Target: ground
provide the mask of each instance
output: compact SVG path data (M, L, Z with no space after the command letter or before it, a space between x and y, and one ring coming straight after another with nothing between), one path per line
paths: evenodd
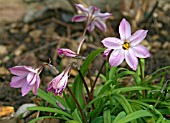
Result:
M58 55L56 49L60 47L65 47L74 50L78 47L78 41L82 34L84 27L84 23L72 23L71 20L72 16L77 12L55 8L49 8L45 10L42 17L36 18L29 22L26 22L22 19L16 19L15 23L13 21L3 24L0 32L0 107L5 106L9 106L14 107L15 111L19 108L22 104L35 102L38 100L36 96L29 94L23 97L21 97L20 89L14 89L9 86L10 80L12 76L9 71L8 68L18 65L28 65L33 67L37 67L45 63L49 62L49 58L50 58L55 67L59 69L61 60L64 68L68 64L69 60ZM82 49L81 54L86 56L92 51L101 47L103 47L101 41L104 37L111 36L118 36L118 25L123 17L128 19L133 26L132 30L134 31L142 28L149 30L146 38L143 43L150 51L152 55L146 61L146 74L150 74L159 68L170 65L170 35L169 37L170 29L170 3L167 2L162 4L157 4L156 2L146 3L151 8L144 7L140 9L133 7L127 7L123 9L110 9L107 6L103 9L110 12L114 15L107 21L108 31L104 33L97 29L91 33L87 33L87 37L86 42ZM48 84L51 80L57 74L45 67L43 74L41 74L41 84L40 88L45 90ZM93 68L95 73L95 69L98 70L98 64L102 63L103 59L101 54L99 60L93 63L94 67ZM74 76L77 74L73 70L70 75ZM27 117L23 120L27 121L30 117ZM127 67L125 63L120 66ZM136 9L137 15L133 15ZM1 118L6 117L6 115L0 116ZM131 12L126 12L129 10Z

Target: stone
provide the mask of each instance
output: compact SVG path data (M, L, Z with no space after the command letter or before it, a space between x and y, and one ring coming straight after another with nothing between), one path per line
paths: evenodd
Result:
M0 45L0 56L5 55L8 53L8 50L6 46L4 45Z
M31 38L35 39L39 39L41 36L43 32L42 30L34 30L30 32L29 35Z
M22 0L0 0L0 25L3 25L8 23L15 22L22 19L26 11L24 4Z
M165 43L164 41L162 48L165 49L169 49L170 47L170 42L166 41Z

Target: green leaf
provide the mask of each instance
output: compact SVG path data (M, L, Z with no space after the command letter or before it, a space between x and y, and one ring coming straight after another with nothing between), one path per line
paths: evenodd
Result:
M72 90L74 94L81 106L82 107L84 107L84 102L82 92L83 94L82 90L83 92L83 83L80 76L81 75L77 75L74 81L72 88ZM100 49L94 51L88 56L84 62L81 67L81 72L83 76L85 76L90 64L91 64L94 59L100 54L104 51L104 48ZM71 99L74 105L74 109L75 108L75 104L72 98Z
M136 111L134 112L129 114L118 121L116 122L119 123L126 123L133 120L137 119L137 118L149 116L152 117L153 115L149 112L145 110L138 110L140 111Z
M36 118L28 122L29 123L35 123L37 121L42 120L48 118L57 118L55 119L59 118L57 119L63 119L61 117L49 116L42 116L37 118Z
M111 123L111 117L110 110L106 110L105 112L104 110L104 123Z
M56 99L52 96L49 94L45 92L39 88L38 91L38 96L42 98L43 99L56 107L58 107L58 105L56 103Z
M100 117L96 117L91 123L104 123L104 117L102 116L98 116ZM111 120L112 122L115 118L115 116L111 116Z
M118 81L116 80L122 77L123 76L128 75L132 75L136 74L132 71L124 71L120 73L115 76L112 80L108 80L104 86L101 90L99 94L99 95L104 93L106 90L111 90L109 88L111 84L116 84L113 82Z
M70 114L56 108L45 107L35 106L33 107L29 107L28 110L37 111L35 110L39 111L50 112L55 113L69 117L71 120L72 118L72 116Z
M123 95L119 94L115 94L114 93L113 98L119 102L117 103L120 103L127 114L129 114L133 112L132 108L128 101L127 100Z
M51 95L45 92L39 88L38 91L38 96L42 98L43 99L56 107L58 107L58 104L57 106L56 101L60 102L64 107L68 108L68 106L64 100L60 97L58 96L54 97Z
M117 67L111 67L110 71L109 72L109 80L112 80L116 75Z
M65 122L66 123L81 123L75 120L70 120Z
M119 120L126 116L126 113L123 111L121 112L117 115L115 119L112 123L118 123Z
M128 87L124 87L112 90L112 94L117 93L122 93L134 91L148 90L152 90L151 89L150 87L138 86L132 86Z
M73 115L73 119L77 121L79 121L79 123L82 123L82 120L79 113L78 114L77 107L72 114Z
M142 81L143 83L146 84L153 81L155 79L168 73L170 73L170 71L168 71L167 69L170 69L170 66L163 67L155 71L155 72L153 72L152 74L150 74L150 77L152 77L151 79L150 78L149 79L148 78L146 78ZM161 72L161 71L165 70L165 72ZM161 73L158 73L158 72L161 72ZM152 77L153 76L153 77Z

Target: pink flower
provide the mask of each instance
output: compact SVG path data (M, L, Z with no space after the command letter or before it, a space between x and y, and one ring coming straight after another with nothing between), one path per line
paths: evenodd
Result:
M53 79L50 83L47 90L49 92L53 92L55 96L58 94L62 94L63 91L66 87L68 80L68 74L71 68L71 65L69 65L64 71Z
M37 91L39 87L40 81L39 72L40 72L39 70L41 69L33 69L32 67L28 66L14 66L16 67L9 68L10 72L15 75L17 76L12 77L10 84L11 87L16 88L21 88L22 96L25 96L31 89L36 96L37 92Z
M79 55L77 54L71 50L69 49L63 48L59 48L58 51L59 54L65 56L73 58L77 56Z
M137 57L140 58L145 58L150 57L150 54L146 47L145 47L139 43L146 37L148 31L146 30L140 30L136 31L132 36L131 33L131 27L127 20L125 19L123 19L120 24L119 27L119 29L120 39L113 37L109 37L102 40L103 45L109 49L114 49L111 54L109 60L110 65L112 66L116 66L120 65L123 61L125 59L128 65L134 70L136 70L138 64L138 60Z
M84 8L84 6L80 4L75 4L76 8L80 11L83 12L79 15L75 15L72 19L73 22L78 22L87 21L87 28L90 33L94 28L96 26L101 30L105 32L106 32L106 23L105 25L104 20L108 19L111 15L110 13L101 13L99 8L95 7L96 6L91 6L88 8Z
M108 56L112 49L106 49L103 54L103 57L106 58Z

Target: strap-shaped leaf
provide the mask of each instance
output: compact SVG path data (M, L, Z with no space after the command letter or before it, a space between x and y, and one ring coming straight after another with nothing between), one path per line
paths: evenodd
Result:
M138 118L149 116L151 117L153 115L151 113L145 110L139 110L137 111L136 111L127 115L118 121L116 122L119 123L128 123L130 121L134 120ZM113 121L113 123L114 123L114 122Z
M80 75L77 75L74 81L72 88L72 90L74 94L81 106L82 107L84 107L83 94L82 96L83 90L83 83L81 79ZM84 62L81 67L81 72L83 76L85 76L88 69L93 60L100 54L104 51L103 47L102 49L98 49L94 51L88 56ZM75 105L74 101L72 101L73 103L73 105ZM72 97L71 100L73 100Z

